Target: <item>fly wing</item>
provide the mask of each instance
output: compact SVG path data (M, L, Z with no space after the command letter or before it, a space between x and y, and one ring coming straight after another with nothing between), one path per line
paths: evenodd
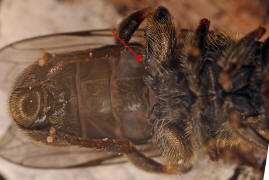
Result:
M12 124L2 138L0 142L0 155L5 159L12 162L20 165L33 167L44 168L59 168L77 166L84 164L88 162L94 162L100 159L108 159L116 156L112 153L106 152L99 152L92 149L82 148L73 146L65 147L56 147L39 144L23 134L16 126L17 125Z
M14 83L16 78L23 70L27 66L31 64L42 57L41 49L47 51L51 53L57 53L68 52L90 48L97 48L109 44L113 44L114 40L109 30L96 30L94 31L85 31L69 33L62 33L42 36L28 39L16 42L4 47L0 51L0 67L2 67L0 74L0 89L3 90L9 91Z
M114 44L114 37L111 30L107 29L103 29L101 30L84 31L65 33L60 33L41 36L27 39L15 42L4 47L0 51L0 67L2 67L0 74L0 90L5 90L9 91L14 83L17 76L22 72L24 68L41 58L42 56L41 50L47 51L51 53L58 53L69 52L79 50L83 50L89 48L97 48L105 45ZM141 34L143 30L138 30L132 39L133 41L137 41L141 42L143 39Z
M34 141L27 136L21 131L17 128L15 124L12 124L7 131L0 141L0 156L5 159L13 163L28 167L37 168L73 168L113 164L126 162L126 159L120 154L109 152L99 151L94 149L86 148L75 146L59 147L44 145ZM138 145L137 147L139 151L144 152L148 156L152 157L155 156L159 156L159 152L153 145L149 143L150 144Z
M56 147L39 144L31 139L12 123L4 135L0 140L0 156L7 160L20 165L38 168L67 168L110 164L123 162L126 161L121 154L99 151L92 149L72 146L64 147ZM24 69L26 67L41 58L42 58L41 49L40 48L51 53L63 53L90 48L95 48L114 43L114 38L110 30L97 30L93 31L86 31L70 33L63 33L37 37L16 42L5 47L0 50L0 67L2 68L0 72L0 92L7 98L12 87L17 77ZM153 145L150 143L137 146L140 151L144 152L149 156L155 156L160 154ZM1 116L1 122L11 121L6 112L6 116Z

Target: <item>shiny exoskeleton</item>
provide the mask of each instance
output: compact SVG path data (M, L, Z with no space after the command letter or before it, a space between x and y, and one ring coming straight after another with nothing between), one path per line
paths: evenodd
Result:
M63 146L68 145L77 145L89 148L94 148L117 153L124 153L130 162L147 171L162 173L179 173L188 171L193 165L197 153L204 148L212 160L217 159L221 150L244 144L251 144L258 149L266 150L268 141L265 137L265 132L268 128L269 68L269 38L263 42L258 41L265 31L261 26L243 37L231 36L222 33L208 30L210 22L203 18L195 31L175 29L170 13L165 8L160 7L156 9L146 8L135 12L124 19L120 25L118 32L119 37L127 44L140 25L145 20L144 38L145 43L130 43L131 48L138 54L142 53L143 63L136 61L132 54L118 42L114 45L110 45L98 48L62 53L52 53L44 51L41 59L27 68L17 80L11 94L9 102L11 115L20 128L30 136L36 140L46 144ZM166 163L161 164L146 156L137 147L142 144L156 144ZM101 159L94 164L102 163Z

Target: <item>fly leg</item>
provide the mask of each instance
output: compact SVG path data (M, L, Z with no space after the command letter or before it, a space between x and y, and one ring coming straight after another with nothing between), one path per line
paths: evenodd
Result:
M55 137L55 141L51 142L49 143L51 144L53 143L57 144L59 139L61 143L62 142L64 141L67 145L75 145L83 147L92 148L94 148L98 150L102 150L110 152L123 153L131 163L132 163L137 167L141 169L149 172L160 173L173 174L178 172L173 169L171 169L169 165L163 165L150 158L147 157L142 153L138 151L133 143L127 139L113 139L109 138L97 139L93 139L74 136L68 135L66 134L62 135L59 132L56 139ZM83 166L93 165L91 164L83 164ZM99 162L95 162L96 164L101 163L101 161Z
M177 37L175 28L170 14L164 7L158 7L154 13L147 18L147 24L145 29L146 47L146 58L144 62L145 64L146 74L144 78L145 82L155 93L156 103L151 114L150 118L153 123L153 137L160 149L162 156L165 160L168 168L172 171L180 173L188 171L191 167L195 158L194 151L195 150L192 133L192 123L190 118L192 99L193 95L183 77L184 77L183 73L178 70L178 62L177 62L174 54L177 49Z
M121 40L122 38L123 42L128 43L131 38L133 34L137 29L142 22L143 22L145 18L151 14L153 10L153 8L148 7L135 12L131 14L122 21L119 26L118 31L117 33ZM116 39L116 43L122 45L122 43L118 40L120 39Z
M230 47L223 53L224 55L218 62L219 66L223 69L221 73L220 71L219 78L219 82L226 91L229 92L233 87L232 81L233 77L243 65L248 65L252 63L247 57L249 57L254 54L254 50L257 49L257 40L259 40L265 32L265 28L260 27L255 30L251 32Z
M200 96L199 86L199 82L200 76L198 72L202 69L203 65L205 62L205 58L203 58L204 55L206 51L206 42L209 30L210 21L209 20L205 18L201 20L199 25L193 35L190 33L184 38L184 42L181 48L182 49L179 55L180 65L179 65L186 78L189 82L189 87L193 93L194 92L197 96Z
M154 116L152 121L154 126L153 135L161 151L163 157L166 161L166 165L162 165L152 160L147 158L136 150L133 150L125 154L130 161L138 167L149 171L167 173L178 173L188 171L192 166L194 157L191 133L190 120L185 117L189 117L189 100L185 97L192 97L185 82L185 81L180 82L180 73L176 70L177 66L174 56L177 44L177 37L175 28L170 14L167 9L160 7L153 11L149 8L134 13L127 17L121 24L119 30L119 36L127 43L133 33L138 27L141 22L145 19L146 23L145 31L146 47L146 60L143 62L145 66L146 74L144 78L146 85L156 93L156 100L157 102L152 114ZM160 105L161 109L158 109L158 105ZM202 37L206 32L201 35L199 36ZM207 31L207 26L204 30Z
M269 116L268 111L269 113L269 36L265 41L263 45L262 52L263 67L263 76L262 91L263 100L265 105L265 112L267 113L266 115L267 119ZM269 127L269 124L268 125Z

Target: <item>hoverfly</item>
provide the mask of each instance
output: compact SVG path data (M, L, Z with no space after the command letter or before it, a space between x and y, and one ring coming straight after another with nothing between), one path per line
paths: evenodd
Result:
M146 8L135 12L125 18L119 26L118 36L138 54L143 54L143 63L136 61L134 56L117 41L113 42L111 30L86 31L73 33L65 33L39 37L17 42L3 48L0 53L0 62L10 63L8 75L16 73L24 69L13 85L9 100L9 109L14 122L0 143L1 156L13 162L24 166L45 168L84 167L122 162L122 154L137 167L150 172L169 174L177 174L189 171L194 163L197 152L202 150L213 160L217 160L222 152L232 147L250 144L259 151L266 151L268 141L265 136L268 129L268 80L269 40L262 42L257 41L266 32L264 28L260 27L241 38L229 36L222 33L209 30L209 20L202 19L196 30L177 30L168 11L162 7L156 8ZM162 156L165 162L160 163L152 159L151 156ZM3 88L11 88L10 81L3 80ZM49 147L65 147L55 156L55 149ZM147 22L142 32L138 28L143 21ZM18 128L36 143L24 138ZM49 145L42 149L35 143ZM15 155L19 147L22 153ZM43 152L46 156L39 156Z

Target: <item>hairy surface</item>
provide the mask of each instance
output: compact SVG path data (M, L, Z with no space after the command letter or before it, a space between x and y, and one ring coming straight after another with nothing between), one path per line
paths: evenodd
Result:
M218 159L218 152L222 149L229 149L243 143L249 143L260 149L266 149L266 140L259 134L268 128L268 118L265 114L266 110L264 106L264 101L262 96L261 87L265 85L262 78L264 72L261 49L266 48L263 43L256 41L265 33L264 29L260 27L241 38L231 35L224 34L219 32L209 31L209 21L203 18L195 31L187 30L182 30L177 37L176 32L169 13L165 8L159 7L148 20L145 31L147 59L145 61L146 71L145 82L154 91L156 101L150 117L154 127L153 130L154 137L161 150L162 155L170 166L181 171L186 171L192 166L196 152L209 143L212 145L206 149L212 159Z
M157 8L144 8L126 17L119 26L118 35L127 44L141 23L145 20L144 38L138 43L128 43L134 50L144 56L143 64L133 60L118 40L115 45L104 46L66 53L52 53L44 51L43 56L35 65L30 67L16 83L10 97L10 110L14 120L24 132L35 140L51 146L80 146L94 150L101 150L114 153L108 158L88 161L80 166L103 165L109 158L114 159L122 153L136 166L149 172L173 174L186 172L191 169L199 151L204 151L212 160L216 160L237 154L241 165L249 164L262 171L264 163L252 158L248 159L234 149L238 147L243 149L248 146L252 146L257 152L266 150L268 141L264 136L268 128L268 78L269 40L259 43L259 39L266 31L261 26L243 37L225 34L209 30L210 21L206 19L202 19L196 30L176 29L172 18L167 9L161 7ZM151 158L138 147L143 144L147 144L155 149L165 159L165 164L160 163ZM93 31L65 35L89 36L102 35ZM55 38L62 35L52 35L35 39L46 40L51 36ZM60 167L79 167L74 162ZM41 74L37 69L43 69Z

